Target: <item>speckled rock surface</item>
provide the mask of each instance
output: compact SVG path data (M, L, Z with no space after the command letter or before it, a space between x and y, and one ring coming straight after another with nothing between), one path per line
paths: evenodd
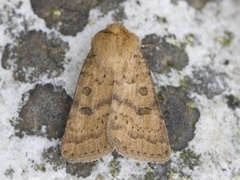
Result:
M46 137L50 139L55 138L61 138L63 134L70 107L72 101L70 97L66 93L65 91L58 87L54 87L50 84L42 85L37 85L34 89L29 91L29 98L25 105L22 108L19 113L19 122L15 126L18 136L22 137L23 134L30 135L42 136Z
M65 54L68 48L67 42L66 44L60 39L54 36L54 34L50 35L50 38L47 37L47 34L40 31L29 31L20 35L18 44L12 47L9 45L5 46L4 52L2 58L2 67L6 69L14 68L14 78L20 81L29 82L38 81L40 77L45 75L49 78L54 78L52 77L60 76L63 71L62 63L64 60Z
M111 10L116 10L117 15L122 12L122 8L118 6L123 0L112 1L106 0L81 0L77 1L73 0L65 0L61 1L55 0L50 0L46 1L42 0L31 0L31 4L34 12L41 18L45 20L47 27L56 29L64 35L70 35L75 36L78 32L82 31L87 24L89 16L89 12L92 8L97 7L105 14ZM115 16L117 19L116 15Z
M165 120L165 121L168 131L171 148L176 151L179 151L187 147L188 142L194 138L194 134L195 126L200 117L200 113L198 109L193 106L197 106L187 97L187 93L181 88L177 88L168 86L167 87L163 87L160 91L158 95L159 98L161 103L161 107Z
M166 39L169 37L164 37L162 38L154 34L150 34L152 35L148 35L142 40L143 48L143 53L145 58L146 58L151 71L161 73L168 73L172 68L174 69L181 70L188 65L188 57L186 53L183 48L185 47L180 48L167 42Z
M46 1L42 0L31 0L31 4L34 11L37 15L45 20L47 27L52 28L59 30L62 34L67 35L76 35L76 33L83 30L83 29L87 24L90 9L96 5L97 4L97 0L91 0L87 1L81 0L82 1L66 0L62 1L54 0L50 0Z
M227 78L226 74L215 71L209 67L202 67L203 68L199 69L198 68L193 70L193 76L192 78L188 77L189 76L184 77L183 85L190 90L197 92L198 94L205 95L207 98L212 99L217 95L218 95L228 90L229 89L229 85L227 84L226 79Z
M152 180L206 179L219 180L232 179L236 180L240 179L240 88L240 64L239 58L240 36L239 28L240 24L240 0L223 1L211 0L155 0L147 1L115 0L65 1L51 0L47 1L29 0L1 0L0 5L0 136L0 162L0 179L80 179L115 179ZM170 159L166 163L141 162L126 158L114 151L98 160L90 163L67 163L61 154L61 141L78 78L83 63L91 47L91 38L100 30L112 22L120 22L139 37L142 43L142 50L152 73L153 79L168 131L172 152Z

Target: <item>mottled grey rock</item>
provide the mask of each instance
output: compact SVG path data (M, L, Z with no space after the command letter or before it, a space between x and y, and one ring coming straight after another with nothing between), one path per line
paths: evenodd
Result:
M110 161L108 165L108 166L110 170L110 174L111 174L113 178L117 178L121 170L121 166L120 161L119 161L115 159L114 159Z
M228 95L226 96L227 102L227 104L231 109L235 110L236 108L240 108L240 100L236 97L233 95Z
M10 179L13 179L14 173L15 172L13 168L11 167L10 167L7 169L6 170L4 173L5 176Z
M187 97L187 93L180 87L174 87L169 86L165 87L162 87L158 95L161 104L161 108L165 121L168 132L171 148L176 151L179 151L187 147L188 142L193 139L194 135L195 125L197 121L198 121L200 117L200 113L198 109L192 106L193 102Z
M17 46L10 48L10 44L6 46L2 57L2 67L6 69L13 67L14 75L14 79L25 82L33 82L39 80L39 76L45 75L49 78L60 76L63 71L63 67L62 63L64 60L66 52L69 46L60 39L53 36L52 34L50 38L47 37L47 34L40 31L30 31L25 34L21 34L19 41Z
M119 21L126 17L124 13L123 9L119 4L125 0L117 0L113 1L109 0L77 0L79 1L71 0L65 0L61 1L57 0L47 0L49 1L41 0L31 0L32 7L34 12L41 18L45 20L48 28L54 28L64 35L70 35L75 36L77 33L82 31L88 22L89 12L92 8L96 7L100 9L103 14L107 14L109 11L114 10L113 17L114 19Z
M181 70L188 65L189 60L185 50L174 45L168 43L166 40L167 36L162 38L154 34L150 34L152 35L147 35L142 41L144 48L142 48L143 54L146 59L150 69L154 72L163 73L167 73L173 68L177 70Z
M126 0L113 0L115 1L109 0L102 0L97 6L98 10L99 8L100 10L104 15L108 13L109 11L114 10L113 15L112 13L112 17L113 17L115 21L122 21L122 19L126 19L126 14L124 13L124 9L120 4Z
M201 156L196 154L192 151L188 149L187 150L183 150L180 155L180 157L182 160L183 165L184 167L188 167L189 169L194 170L194 166L195 167L200 165L200 158Z
M66 168L66 172L72 175L77 175L77 177L86 177L90 175L92 170L96 163L97 162L90 162L86 163L67 163Z
M189 76L184 77L183 84L188 90L191 90L199 94L203 95L203 94L210 99L212 99L215 97L214 96L222 94L223 92L229 88L229 87L225 79L226 78L226 74L218 72L217 72L209 67L207 66L200 69L197 69L193 70L193 77L190 78Z
M149 165L152 169L154 174L154 180L168 180L169 178L168 174L167 173L170 167L170 162L172 161L168 161L168 162L162 164L160 163L149 163Z
M185 0L189 5L198 10L201 10L203 7L204 9L204 7L207 3L211 1L216 1L214 0ZM179 0L171 0L172 3L177 4L178 1L181 1ZM182 1L184 0L181 0Z
M60 88L54 88L51 84L47 84L43 86L38 84L34 89L29 91L29 99L25 105L22 108L19 113L20 120L15 126L16 131L17 131L16 135L22 137L24 133L28 135L34 135L47 137L49 139L55 138L59 138L63 135L70 108L70 105L72 101L70 97L66 93L65 91Z
M59 145L55 147L51 147L47 149L46 148L42 154L43 158L47 161L46 162L50 163L55 171L59 170L60 169L61 169L66 166L66 160L62 157L60 147L60 143Z
M173 178L168 174L174 174L174 173L178 174L178 179L186 179L189 175L185 174L187 173L181 170L183 169L177 167L182 167L194 170L194 168L200 165L201 163L200 158L201 156L196 154L192 151L188 149L186 150L181 151L180 155L180 159L181 159L178 163L180 164L175 164L175 166L171 166L171 160L163 164L159 163L149 163L149 165L152 169L153 170L152 175L154 178L151 179L158 180L167 180Z
M85 26L86 26L88 22L89 12L93 7L97 5L98 1L96 0L77 0L79 1L71 0L61 0L63 1L55 0L47 0L49 1L41 0L31 0L32 7L34 12L41 18L44 19L48 28L54 28L56 29L64 35L70 35L75 36L78 32L82 31Z

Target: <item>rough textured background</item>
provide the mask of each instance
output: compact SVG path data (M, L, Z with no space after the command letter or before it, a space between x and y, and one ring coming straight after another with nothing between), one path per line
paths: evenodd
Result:
M80 178L90 179L157 179L161 180L174 179L208 179L219 180L232 179L236 180L240 179L240 62L239 56L240 48L240 0L221 1L217 0L153 0L149 1L139 0L88 0L45 0L1 0L0 5L0 144L0 179L76 179ZM137 34L142 41L142 50L151 70L168 131L172 152L171 159L163 164L137 162L131 159L126 159L120 155L116 151L95 162L70 164L63 159L60 152L60 144L78 77L80 71L85 58L90 48L91 37L111 22L121 22L131 31Z

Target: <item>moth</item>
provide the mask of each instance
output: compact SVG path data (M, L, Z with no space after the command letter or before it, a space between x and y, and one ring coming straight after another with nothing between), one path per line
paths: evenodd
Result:
M75 163L78 162L88 162L96 160L116 149L119 153L128 158L132 158L136 160L150 162L164 162L168 160L171 152L167 132L155 91L149 68L142 54L138 37L134 34L130 32L122 25L118 23L114 23L109 25L94 36L91 43L92 47L85 61L80 74L65 131L62 140L62 156L69 162Z

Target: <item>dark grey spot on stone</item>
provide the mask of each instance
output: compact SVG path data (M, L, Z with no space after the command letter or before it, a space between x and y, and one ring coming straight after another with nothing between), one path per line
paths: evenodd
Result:
M66 161L61 154L60 145L58 144L57 146L51 147L47 149L46 149L42 152L42 156L47 162L51 164L52 168L56 171L61 167L65 166L66 165Z
M26 82L34 82L38 80L41 76L45 75L49 78L57 77L60 76L64 69L62 63L64 60L66 51L68 50L68 45L59 38L52 34L47 36L47 34L40 31L30 31L25 34L21 34L18 41L19 41L17 46L10 47L9 45L5 47L3 54L2 61L2 67L6 69L10 68L14 65L13 75L15 80Z
M146 46L142 49L144 58L146 59L150 69L154 72L163 73L168 73L171 69L172 68L179 70L181 70L188 65L188 60L189 62L188 56L184 49L174 45L170 44L165 39L170 37L164 37L162 38L154 34L150 34L152 35L148 35L142 40L142 44Z
M228 64L229 66L229 62L230 63L228 59L227 59L222 63L227 66Z
M47 27L51 29L54 28L56 29L64 35L70 35L75 36L78 32L82 31L87 24L88 23L89 11L98 4L98 1L94 0L88 0L86 1L82 0L78 1L72 0L61 0L63 1L55 0L47 0L49 1L41 0L31 0L31 4L34 12L41 18L45 20L46 24Z
M33 135L46 137L49 139L62 137L68 117L71 102L72 102L71 98L67 95L65 91L60 88L55 88L50 84L43 85L45 86L37 85L34 89L29 91L29 99L20 111L19 116L20 118L18 123L14 124L16 131L16 135L23 138L24 133L28 135Z
M201 155L197 154L195 154L197 153L189 149L183 149L185 150L181 151L180 156L184 164L192 170L194 170L194 167L199 166L201 163Z
M146 115L150 114L151 110L149 107L143 107L145 108L140 108L137 110L137 114L141 116L142 115Z
M6 169L4 173L5 176L10 179L14 179L13 178L15 171L14 170L10 165L9 168Z
M92 162L84 163L67 163L66 166L66 171L67 173L72 175L74 176L86 178L87 176L88 178L89 174L90 176L93 169L95 165L96 167L96 161Z
M146 174L145 176L145 179L153 179L157 177L161 177L161 180L168 180L169 178L168 169L169 171L171 161L169 161L167 162L162 164L160 163L149 163L149 165L152 169L154 171L150 174ZM161 153L160 155L162 155Z
M229 86L226 80L227 75L224 73L218 72L206 66L200 69L198 69L194 68L193 73L193 78L188 77L190 76L185 76L184 79L185 82L182 84L184 84L186 89L194 91L199 94L203 94L207 96L209 99L213 99L216 95L219 95L228 89L229 89Z
M92 92L92 89L88 87L84 87L82 90L82 93L87 96Z
M194 135L195 125L199 119L200 117L200 113L198 109L193 107L189 105L191 101L187 96L187 94L182 88L178 87L179 88L168 86L166 87L162 87L158 95L160 102L161 110L163 114L166 126L168 131L168 135L172 150L179 151L187 147L189 141L193 139Z
M83 107L79 109L80 113L84 115L88 115L88 116L92 115L93 111L92 113L92 108L90 107Z
M120 4L126 0L113 0L115 1L109 0L105 0L103 1L99 1L99 3L97 7L98 8L99 8L101 12L105 15L106 14L110 11L114 11L113 12L112 16L115 21L121 22L122 20L127 18L126 14L124 12L124 7Z
M227 100L227 103L228 107L229 107L234 110L237 108L240 108L240 100L236 97L232 95L228 95L226 96Z
M115 160L119 158L123 158L124 157L120 154L114 149L112 153L114 161ZM123 148L125 147L127 149L125 145Z
M148 95L148 91L147 87L140 87L139 89L139 93L143 96L147 96Z

